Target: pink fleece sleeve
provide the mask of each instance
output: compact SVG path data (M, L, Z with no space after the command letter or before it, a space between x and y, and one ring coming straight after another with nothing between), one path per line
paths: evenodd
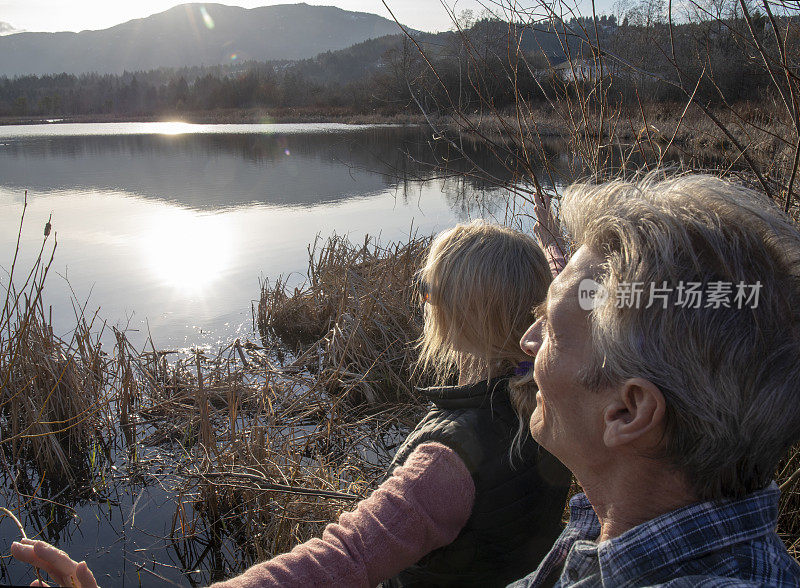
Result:
M439 443L424 443L416 448L401 467L369 497L359 503L354 511L341 514L338 523L327 525L321 539L313 539L295 547L292 551L251 567L238 577L214 585L210 588L303 587L373 587L416 562L429 552L454 540L470 516L475 494L474 482L464 463L454 451Z

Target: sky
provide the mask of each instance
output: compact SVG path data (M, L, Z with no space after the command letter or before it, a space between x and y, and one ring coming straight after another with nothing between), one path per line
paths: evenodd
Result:
M113 0L0 0L0 22L10 23L15 29L34 31L75 31L107 28L135 18L140 18L163 11L183 2L179 0L141 0L121 2ZM400 22L415 29L427 31L439 31L451 29L453 25L446 10L438 0L386 0L388 4ZM346 10L375 13L390 18L389 12L379 0L305 0L308 4L334 5ZM447 4L458 14L469 9L477 16L484 10L484 6L496 7L498 2L473 0L447 0ZM267 5L293 3L300 0L221 0L219 3L249 8ZM595 0L598 12L611 12L615 0ZM591 10L589 0L572 0L585 5L580 8ZM533 6L538 3L512 0L516 5Z

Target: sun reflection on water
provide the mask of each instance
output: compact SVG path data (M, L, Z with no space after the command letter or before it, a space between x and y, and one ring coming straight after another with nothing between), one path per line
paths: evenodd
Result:
M150 123L157 128L154 129L155 134L174 135L183 134L192 132L196 130L197 125L192 124L179 121L168 121L166 122Z
M151 271L155 279L165 286L172 288L178 295L202 297L231 268L233 259L233 233L229 219L217 214L203 214L182 209L171 209L154 216L149 229L143 235L141 249L145 264Z

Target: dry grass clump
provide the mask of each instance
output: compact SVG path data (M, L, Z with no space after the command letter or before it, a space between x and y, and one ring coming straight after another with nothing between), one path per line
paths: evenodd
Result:
M394 405L391 410L368 413L344 406L342 396L331 396L316 376L297 363L281 367L275 366L275 350L236 342L211 358L199 352L170 364L154 361L151 353L137 360L140 379L145 383L138 424L142 449L140 463L148 448L159 447L160 482L176 499L171 536L172 546L183 561L194 561L201 555L213 559L204 564L216 569L215 556L225 563L226 573L233 573L256 561L287 551L297 543L319 535L326 524L374 488L385 473L394 449L419 415L415 405ZM198 542L208 544L209 549L195 554ZM150 370L158 364L158 377Z
M413 298L413 278L428 242L414 238L410 244L382 247L368 239L361 248L335 237L319 250L312 248L309 283L292 296L266 288L259 322L271 330L262 332L265 346L237 340L218 352L158 350L151 342L147 351L134 349L123 332L113 330L116 342L107 354L101 350L100 337L79 308L70 341L57 338L45 317L42 294L49 265L40 255L19 295L10 282L0 325L0 429L6 479L14 479L8 466L23 475L2 495L5 503L17 502L21 520L57 544L60 530L50 530L51 522L39 518L36 499L66 510L86 498L86 488L102 496L128 485L158 484L174 504L170 537L164 537L187 571L203 569L203 582L236 573L254 562L291 549L297 543L319 535L323 527L376 487L384 475L395 449L416 422L422 409L411 393L413 350L409 344L417 337L421 323L420 310ZM300 324L306 309L317 324ZM316 338L296 337L302 331L316 332ZM297 339L291 351L283 341Z
M40 477L74 484L87 473L89 448L93 445L102 446L104 456L109 450L107 437L109 400L106 387L108 367L100 348L99 335L92 333L92 323L85 318L81 309L76 310L76 324L69 341L56 336L44 311L42 292L55 250L54 242L47 263L44 256L50 230L45 229L45 238L37 259L27 274L20 275L17 266L18 246L8 274L0 282L5 295L0 317L0 447L8 461L34 468Z
M54 336L52 330L38 311L25 308L27 319L19 319L13 323L11 338L0 337L0 371L2 378L0 397L4 445L9 445L14 461L21 460L34 464L39 472L55 478L75 479L81 464L73 456L85 454L92 442L103 442L103 436L99 432L106 428L105 414L108 403L104 390L104 367L98 344L89 341L88 333L76 332L75 337L85 344L68 343ZM83 323L80 330L89 328Z
M330 392L348 395L352 400L374 404L415 398L412 382L415 353L412 344L421 334L422 312L414 293L414 276L423 261L430 239L410 237L408 243L383 246L376 240L366 236L363 245L352 244L347 238L334 235L321 246L318 241L311 247L306 282L290 294L284 281L263 285L257 312L257 326L264 343L276 339L292 348L298 357L297 362L314 371L320 381Z
M292 351L299 353L305 347L319 340L328 331L330 323L338 308L340 301L335 298L336 293L320 292L321 298L315 298L315 293L306 288L295 288L291 291L282 277L278 277L272 286L268 279L262 285L257 314L258 329L263 341L267 343L270 336L275 336Z
M800 560L800 445L796 445L789 453L786 458L779 466L775 476L780 486L781 492L778 526L778 532L793 557Z

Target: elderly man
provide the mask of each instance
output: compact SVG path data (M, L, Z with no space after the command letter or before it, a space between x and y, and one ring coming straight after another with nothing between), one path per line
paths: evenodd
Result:
M511 586L800 586L800 568L775 533L779 491L770 477L800 431L800 233L770 201L756 193L712 177L694 175L658 182L651 177L638 184L619 182L570 188L562 205L562 217L579 247L553 285L520 345L535 358L536 407L529 424L534 438L570 468L586 493L572 498L569 524L536 571Z

